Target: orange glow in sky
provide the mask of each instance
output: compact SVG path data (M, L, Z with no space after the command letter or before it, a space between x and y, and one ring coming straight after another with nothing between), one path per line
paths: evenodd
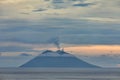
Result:
M83 55L97 55L110 54L120 54L120 45L98 45L84 46L77 46L79 45L75 46L65 47L64 48L65 51L75 54L77 54L80 55L78 54ZM34 48L34 50L43 50L40 48ZM55 50L55 48L51 48L49 49Z

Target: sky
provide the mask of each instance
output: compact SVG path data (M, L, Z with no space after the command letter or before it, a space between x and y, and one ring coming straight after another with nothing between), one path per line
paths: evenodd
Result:
M55 47L54 43L55 43L57 39L63 48L67 51L77 54L93 55L114 54L120 54L120 4L120 0L0 0L0 52L4 55L14 55L22 53L36 54L40 51L46 49L54 49Z

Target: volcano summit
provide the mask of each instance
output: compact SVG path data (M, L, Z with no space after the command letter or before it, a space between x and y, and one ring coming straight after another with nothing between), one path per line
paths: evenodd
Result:
M46 68L100 68L98 66L88 63L78 58L73 55L66 52L62 50L55 51L47 50L43 52L43 53L29 61L21 66L19 67L31 67Z

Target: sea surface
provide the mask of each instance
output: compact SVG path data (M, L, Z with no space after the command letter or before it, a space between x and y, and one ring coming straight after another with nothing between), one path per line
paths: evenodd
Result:
M102 69L104 68L97 69L96 67L96 69L92 69L88 68L87 69L83 68L74 68L76 69L70 68L58 68L60 69L56 68L0 68L0 80L120 80L120 69L106 68Z

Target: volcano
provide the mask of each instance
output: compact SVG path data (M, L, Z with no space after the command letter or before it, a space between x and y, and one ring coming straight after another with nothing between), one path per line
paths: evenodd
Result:
M47 50L43 52L43 53L29 61L19 67L31 67L46 68L98 68L100 67L86 62L80 59L73 55L62 50L55 51Z

